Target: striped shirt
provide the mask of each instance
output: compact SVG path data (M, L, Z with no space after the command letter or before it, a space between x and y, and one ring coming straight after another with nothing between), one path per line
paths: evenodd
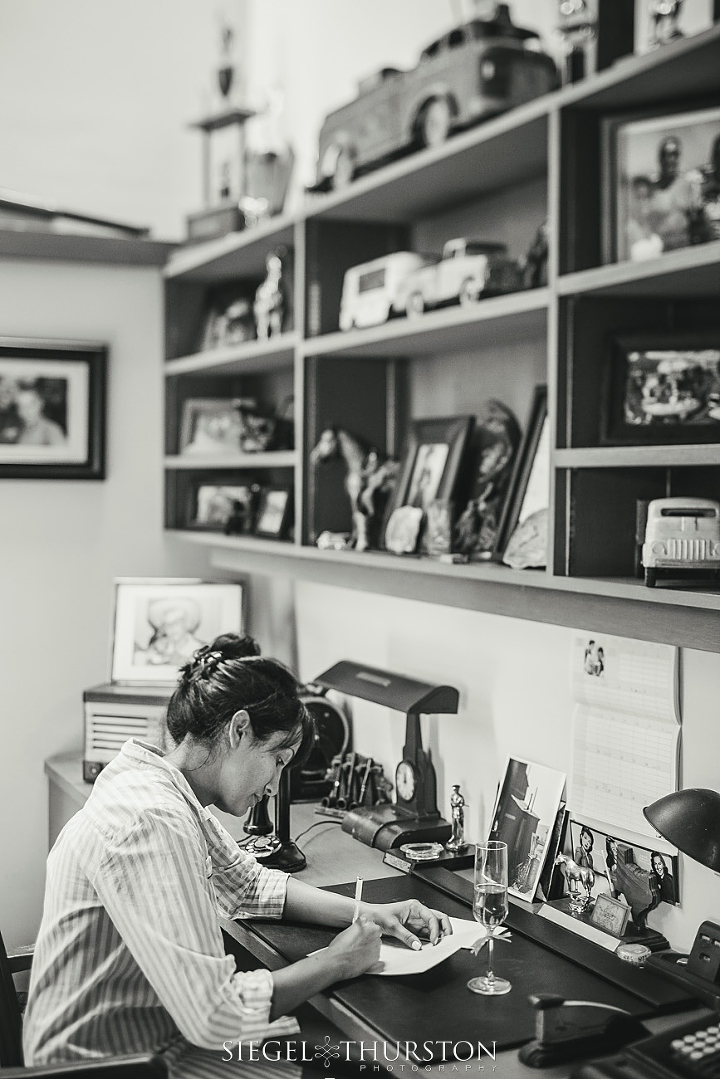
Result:
M44 910L33 963L24 1031L26 1065L33 1065L171 1048L170 1059L188 1059L193 1047L220 1052L225 1041L253 1041L298 1031L296 1020L287 1017L269 1022L273 984L269 970L236 973L234 959L225 955L218 918L248 915L282 916L288 875L261 867L199 802L183 775L155 749L131 740L100 775L86 804L65 826L49 856Z

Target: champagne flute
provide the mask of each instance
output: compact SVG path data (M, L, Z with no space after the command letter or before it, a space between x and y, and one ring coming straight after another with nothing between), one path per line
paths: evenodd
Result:
M501 995L510 992L511 983L505 979L496 977L493 971L493 930L503 923L508 913L508 851L506 842L491 841L484 844L477 844L475 852L473 915L476 920L488 929L488 966L486 975L470 979L466 985L473 992L485 995Z

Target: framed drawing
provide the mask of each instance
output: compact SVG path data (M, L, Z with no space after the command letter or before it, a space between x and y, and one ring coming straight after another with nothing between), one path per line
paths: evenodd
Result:
M494 560L503 560L511 540L527 521L537 522L542 513L547 512L549 501L550 457L550 441L547 405L547 387L542 384L535 387L528 424L518 450L499 527L493 556ZM532 546L532 551L526 551L524 565L544 566L546 551L539 549L537 534L531 535L532 529L528 527L528 540Z
M656 257L665 252L720 238L720 106L671 115L654 113L606 120L603 129L604 170L603 185L603 259L606 263L627 260L641 260Z
M102 344L64 341L0 338L0 477L24 479L105 479L105 419L107 348Z
M275 486L262 489L260 493L255 526L255 534L260 537L275 539L286 539L292 522L292 491L290 487Z
M720 442L720 332L663 334L658 332L617 338L612 343L608 360L602 404L601 439L605 444L651 444Z
M216 636L224 632L244 633L244 609L246 588L244 583L215 583L192 579L116 579L111 666L111 678L113 682L156 684L175 683L178 677L178 669L191 658L196 649L211 642Z
M238 455L240 451L240 441L243 428L237 401L231 399L191 398L184 402L180 429L179 448L180 455L206 455L210 456L225 455Z

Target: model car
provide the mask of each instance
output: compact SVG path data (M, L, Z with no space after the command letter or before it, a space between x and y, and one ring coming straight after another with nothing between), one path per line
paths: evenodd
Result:
M713 576L720 581L720 503L716 500L693 497L684 498L673 497L653 500L649 503L644 543L642 549L642 560L646 585L654 587L659 573L674 577L687 575Z
M339 320L340 329L344 331L382 324L393 314L400 314L405 311L400 299L404 283L409 273L413 270L424 265L428 259L414 252L399 251L350 268L345 272L343 284Z
M413 270L407 275L401 287L398 303L409 316L421 314L426 309L455 301L464 304L476 301L482 296L522 289L522 269L517 261L509 258L505 244L474 241L459 238L448 241L444 246L441 259Z
M507 4L500 3L493 19L476 18L455 28L425 47L415 68L405 71L387 67L360 83L358 98L328 115L320 131L316 188L344 186L356 175L415 146L433 147L442 144L449 134L554 89L559 84L554 60L542 52L537 33L513 25Z

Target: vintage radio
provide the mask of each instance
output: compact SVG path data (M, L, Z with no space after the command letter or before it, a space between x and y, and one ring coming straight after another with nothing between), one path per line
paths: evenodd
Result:
M103 767L113 759L125 741L134 738L161 747L164 743L166 710L173 686L138 686L114 684L104 684L84 690L84 732L83 777L86 782L93 782Z

